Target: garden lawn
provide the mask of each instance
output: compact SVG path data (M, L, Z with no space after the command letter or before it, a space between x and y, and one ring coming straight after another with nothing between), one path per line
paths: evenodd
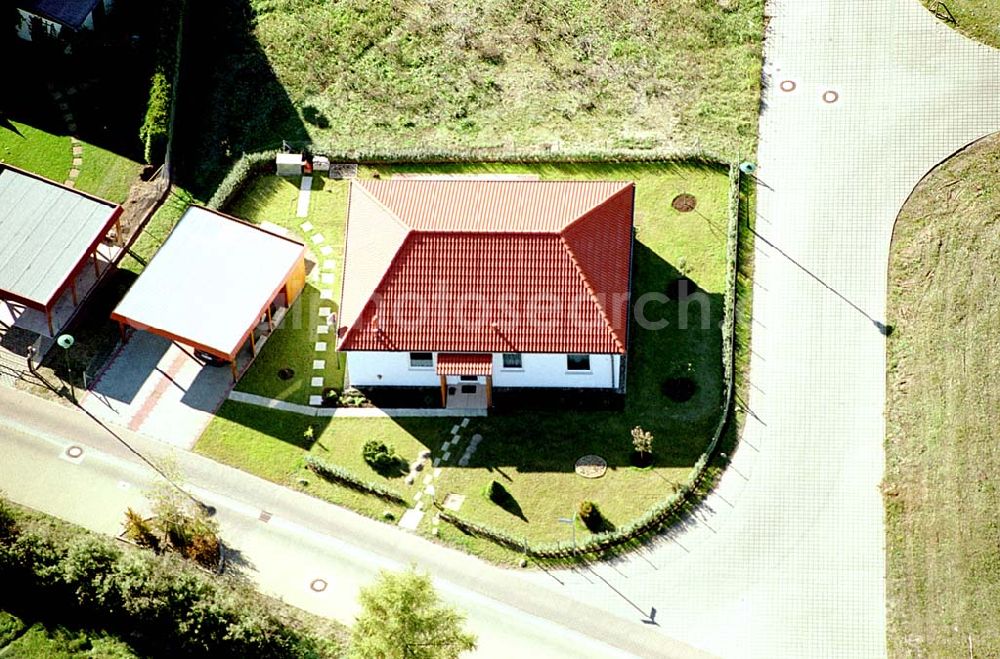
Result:
M296 217L300 178L286 179L275 176L257 178L226 211L256 224L266 221L286 228L291 236L305 243L309 248L307 260L311 269L307 274L307 285L282 322L271 335L252 366L236 386L237 390L300 404L308 404L310 395L320 395L322 388L310 386L312 376L324 376L324 386L341 388L343 384L342 358L334 352L335 334L318 335L319 308L328 307L335 313L338 309L347 207L348 183L315 176L307 218ZM324 284L320 279L320 266L330 258L337 263L333 284ZM292 369L296 375L290 380L279 379L278 372L286 368ZM315 371L312 364L317 358L326 362L325 370ZM328 345L326 352L316 352L316 341L325 341ZM332 290L333 300L321 300L322 289ZM311 238L317 232L325 238L321 245L314 244ZM322 245L328 245L333 250L328 256L319 252ZM300 227L305 221L313 225L313 230L305 231Z
M1000 48L1000 4L994 0L949 0L945 3L957 22L953 26L956 30L971 38L982 42L995 48ZM938 0L921 0L929 10L934 11L938 4Z
M894 330L888 341L886 468L884 484L887 536L888 645L890 657L1000 657L1000 630L996 615L1000 607L1000 517L1000 370L998 275L1000 262L1000 136L995 135L966 149L938 167L922 182L902 210L893 235L889 271L888 319Z
M637 182L634 296L663 291L671 280L683 273L703 291L687 302L654 302L647 306L648 319L669 322L663 330L644 329L633 322L628 374L628 391L624 411L510 411L472 420L435 485L438 500L450 492L467 496L459 514L538 543L570 539L570 530L557 519L571 516L581 500L594 500L613 526L625 525L674 492L674 484L684 481L709 441L720 418L723 395L720 324L723 316L728 187L726 170L692 163L495 165L378 166L379 176L421 171L432 173L533 173L547 179L628 179ZM301 462L307 452L411 495L400 478L382 478L361 462L361 446L367 438L378 437L390 442L410 461L425 447L437 455L454 422L446 419L322 419L280 413L231 402L224 405L195 448L198 452L289 486L304 474ZM229 210L235 214L283 223L282 213L294 215L295 182L266 177L254 184ZM376 517L386 507L378 500L334 486L318 486L311 476L308 491ZM645 470L630 466L631 429L638 424L654 434L655 465ZM442 538L494 560L512 560L511 554L485 541L464 536L442 525ZM665 377L692 377L697 388L692 400L682 403L669 400L660 388ZM593 452L607 459L610 468L604 478L588 480L573 473L576 459ZM518 505L514 513L497 507L480 494L494 478L505 485ZM271 343L265 346L258 362L272 361L256 384L245 377L239 387L259 394L277 363L267 355ZM485 437L467 468L454 467L473 432ZM698 203L694 212L680 213L670 203L680 193L694 194ZM304 333L297 349L308 353L313 339ZM304 441L303 434L311 423L318 441ZM361 168L360 177L373 175L372 168ZM431 531L429 515L420 529Z
M68 136L51 134L22 123L11 122L0 125L0 161L4 162L60 183L67 180L73 161L72 144ZM139 163L87 143L83 143L83 162L76 184L78 189L115 203L122 203L127 199L130 186L138 175L142 167Z
M189 6L190 37L185 44L193 68L185 79L190 103L180 111L186 140L180 147L187 165L180 170L207 198L238 154L277 148L286 140L296 146L309 142L319 150L368 153L498 151L581 153L617 149L709 152L734 161L755 153L764 24L764 0L639 0L624 3L613 0L434 0L418 3L366 0L319 3L308 0L249 0L219 0Z

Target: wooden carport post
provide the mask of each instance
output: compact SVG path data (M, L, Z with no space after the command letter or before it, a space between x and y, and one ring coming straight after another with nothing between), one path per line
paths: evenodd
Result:
M440 377L441 399L443 409L447 404L447 386L446 377L443 373Z
M235 356L231 361L231 369L234 383L238 381L238 374Z
M55 332L54 331L51 314L51 309L48 307L45 308L45 313L50 334L54 336Z
M487 408L492 407L492 375L486 375L486 402Z

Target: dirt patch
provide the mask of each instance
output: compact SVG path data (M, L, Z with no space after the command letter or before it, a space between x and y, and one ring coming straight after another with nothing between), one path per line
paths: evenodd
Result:
M679 212L686 213L694 210L697 204L696 198L692 195L688 193L683 193L675 196L671 203L672 207Z

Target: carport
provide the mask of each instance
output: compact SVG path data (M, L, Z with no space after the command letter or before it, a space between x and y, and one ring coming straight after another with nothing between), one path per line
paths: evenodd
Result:
M123 209L119 206L8 165L0 165L0 300L7 301L0 310L0 322L52 337L70 320L78 307L108 269L122 255L120 218Z
M111 318L119 323L124 341L128 340L128 328L143 330L186 345L230 364L234 382L255 357L264 341L303 289L305 279L304 244L207 208L193 206L188 208L170 235L113 312ZM239 356L249 349L246 364L237 364Z

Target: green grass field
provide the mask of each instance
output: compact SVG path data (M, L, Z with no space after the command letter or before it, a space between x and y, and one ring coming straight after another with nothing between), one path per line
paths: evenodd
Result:
M623 412L576 411L518 412L473 420L465 434L480 433L485 437L468 468L444 467L436 486L439 498L450 492L467 495L461 514L537 542L567 540L569 531L556 520L571 513L582 499L596 500L612 525L630 521L673 491L673 484L684 481L709 440L719 418L722 395L721 344L722 294L724 289L728 178L725 171L702 166L665 163L605 165L519 165L379 166L379 175L419 171L442 173L531 172L549 179L597 178L634 180L637 184L636 217L637 234L635 295L664 289L667 283L682 272L705 292L707 326L702 327L702 304L692 302L684 314L678 302L669 302L658 312L672 323L659 332L633 327L626 406ZM286 485L296 485L299 478L309 479L308 491L375 517L388 507L376 499L322 483L302 468L306 452L412 496L416 491L398 478L383 478L365 465L360 457L362 443L373 436L390 442L409 461L426 447L438 455L454 421L443 419L319 419L279 413L230 402L224 405L196 446L196 451ZM313 335L286 333L287 343L266 344L259 358L259 379L243 379L238 388L263 395L279 394L296 401L296 394L277 390L293 386L276 379L276 364L292 364L301 353L311 362ZM230 210L235 213L282 223L281 208L294 210L294 184L269 177L256 182ZM630 466L630 429L638 424L655 433L656 465L644 471ZM673 403L660 391L663 378L690 372L698 385L696 396L686 403ZM512 556L489 543L442 528L442 538L498 561ZM572 471L577 458L590 452L604 456L610 465L605 478L585 480ZM493 478L502 482L520 506L520 516L497 507L479 495ZM683 191L698 198L697 212L682 214L670 207L672 199ZM310 425L314 426L315 443L302 436ZM421 530L432 530L428 516ZM371 176L373 170L362 168L361 176ZM689 323L686 329L679 327L682 316Z
M1000 4L994 0L947 0L945 4L955 18L956 22L953 27L964 35L996 48L1000 48ZM933 12L938 4L938 0L920 0Z
M49 133L26 124L11 122L0 126L0 162L4 162L61 183L67 179L73 162L72 145L68 136ZM78 189L116 203L123 203L128 195L129 188L141 169L140 164L99 147L83 143L83 163L76 185Z
M890 655L896 657L990 657L1000 655L1000 629L995 616L1000 607L1000 545L998 541L1000 494L997 477L1000 466L1000 384L997 321L1000 316L997 274L1000 267L1000 136L994 135L947 160L922 182L897 219L890 259L888 317L895 330L888 342L886 471L884 487L887 529L887 583Z
M249 10L238 0L222 0L191 6L192 35L188 43L197 65L186 80L192 102L181 110L187 136L181 146L189 187L206 197L239 154L279 147L282 141L315 143L317 149L390 153L483 150L588 152L621 149L710 152L727 159L747 158L755 152L764 18L762 0L637 0L625 3L614 0L477 0L434 0L422 3L358 0L322 4L309 0L249 0ZM209 26L228 25L225 35Z

